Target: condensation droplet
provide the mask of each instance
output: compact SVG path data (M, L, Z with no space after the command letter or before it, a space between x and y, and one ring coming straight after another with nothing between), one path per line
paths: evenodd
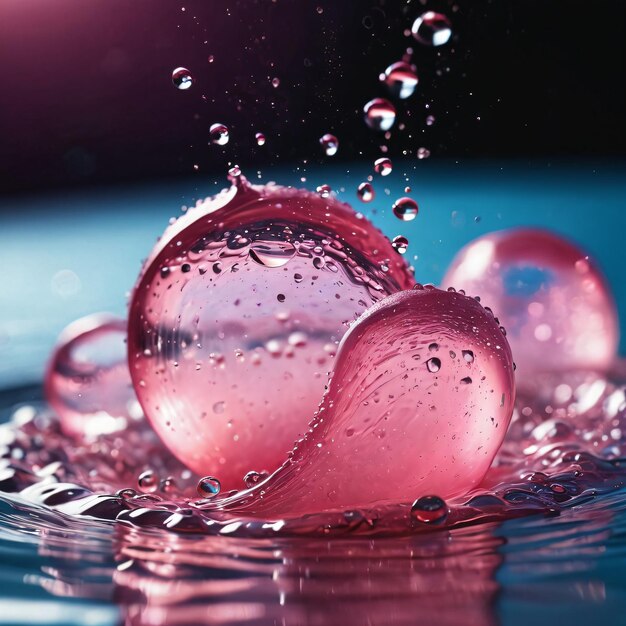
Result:
M441 361L440 359L436 357L432 357L426 361L426 365L429 372L434 373L438 373L441 368Z
M257 263L266 267L275 268L285 265L295 254L295 248L290 242L284 241L270 241L258 240L251 244L250 249L250 257Z

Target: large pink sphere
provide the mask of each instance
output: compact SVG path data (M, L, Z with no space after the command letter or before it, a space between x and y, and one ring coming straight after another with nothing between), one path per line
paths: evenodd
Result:
M598 269L585 253L571 243L552 233L536 229L514 229L486 235L469 244L458 253L447 272L442 284L464 290L470 295L479 295L483 304L491 308L505 326L518 370L518 379L521 383L541 372L558 370L607 369L616 355L619 335L617 314L614 302L606 282Z
M295 516L327 510L367 507L386 502L410 502L419 497L432 494L445 498L463 495L480 482L490 466L509 426L515 395L512 355L505 336L492 316L473 298L432 288L424 288L396 293L376 304L360 317L341 342L327 394L304 440L298 443L287 463L264 483L224 504L234 510L260 516Z
M148 259L133 293L129 315L129 363L134 384L143 409L164 442L181 461L198 473L218 476L224 489L241 488L247 471L275 470L312 417L322 397L337 345L351 323L372 303L415 282L405 264L387 239L364 218L359 218L348 205L309 192L276 186L251 186L240 176L237 184L215 198L204 201L167 229Z
M49 362L45 378L45 394L48 401L59 417L62 429L67 435L91 438L125 428L129 419L141 416L128 369L126 339L126 321L107 314L95 314L77 320L64 329Z

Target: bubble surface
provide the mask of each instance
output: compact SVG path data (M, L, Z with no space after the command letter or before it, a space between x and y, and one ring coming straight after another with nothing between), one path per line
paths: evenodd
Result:
M176 456L198 474L218 477L225 489L240 488L242 478L252 467L274 471L297 437L303 433L320 400L334 357L325 347L341 339L349 324L374 302L414 282L403 259L395 253L389 241L364 218L359 219L349 205L310 192L276 186L250 186L241 174L233 187L214 198L201 202L168 228L149 257L133 293L129 316L129 356L131 372L140 402L156 431ZM306 333L306 342L291 341L295 333ZM210 409L218 402L223 410L218 413Z
M428 11L416 19L413 24L411 31L415 39L421 44L431 46L440 46L448 43L452 35L452 29L449 19L443 14L431 11Z
M491 233L471 242L456 255L443 280L444 285L463 289L469 294L480 295L482 303L496 311L507 333L518 369L517 374L518 383L524 383L532 374L554 370L574 370L580 368L606 370L616 355L619 336L616 308L607 284L599 270L584 252L558 235L543 230L523 228Z
M365 105L363 110L365 122L369 128L373 130L385 132L391 129L395 123L396 115L396 110L393 104L388 100L381 98L374 98Z
M136 399L127 365L126 332L126 322L108 314L95 314L75 321L62 332L48 365L45 377L45 392L47 400L60 417L62 429L69 435L92 438L105 433L115 432L126 427L128 420L142 416Z
M272 517L276 515L297 515L341 508L355 508L388 502L412 502L416 494L436 492L443 499L466 493L483 479L504 437L511 418L515 392L511 351L495 320L475 299L431 287L395 293L368 309L351 328L341 341L325 397L304 438L297 442L287 462L273 475L252 489L221 504L230 511ZM470 349L476 356L471 365L459 358L440 358L437 372L423 366L430 357L433 343L441 355ZM470 373L477 383L459 386L458 381Z

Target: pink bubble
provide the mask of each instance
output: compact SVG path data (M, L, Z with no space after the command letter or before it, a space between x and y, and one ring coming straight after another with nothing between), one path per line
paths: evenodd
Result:
M387 295L415 283L405 263L382 234L347 205L329 197L274 185L252 186L240 175L234 187L201 203L167 229L147 261L133 294L129 316L129 360L132 378L142 407L165 444L183 463L200 474L218 477L224 490L244 487L243 478L250 471L272 471L279 466L296 438L303 434L322 396L337 344L350 325L364 310Z
M297 442L288 461L272 477L252 489L220 504L226 509L260 517L294 516L334 509L366 507L388 502L409 502L432 493L445 499L465 494L483 479L504 437L511 418L515 393L512 357L508 343L495 320L477 301L459 293L445 292L431 287L395 293L368 309L351 328L341 342L326 395L304 438Z
M512 229L483 236L462 249L454 259L443 281L443 285L463 289L470 295L479 295L483 304L492 308L506 329L518 369L517 380L523 384L538 373L559 370L593 369L604 370L610 366L616 354L619 333L616 309L611 293L600 271L584 252L557 235L539 229Z
M77 320L64 329L49 362L45 378L45 392L48 402L59 416L63 431L69 435L89 438L123 429L131 417L141 416L128 370L126 343L126 321L106 314L95 314Z

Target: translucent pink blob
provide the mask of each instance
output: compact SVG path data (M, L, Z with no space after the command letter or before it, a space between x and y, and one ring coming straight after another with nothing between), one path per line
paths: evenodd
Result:
M106 314L96 314L79 319L68 326L62 333L48 365L45 380L45 394L49 403L59 416L63 431L71 436L93 437L123 429L129 418L142 416L134 391L127 366L126 327L125 321Z
M616 308L607 284L598 269L580 249L555 234L536 229L515 229L493 233L479 238L460 251L452 263L443 281L443 285L463 289L470 295L479 295L483 304L493 309L505 326L518 370L517 379L523 384L533 375L544 371L608 368L616 354L619 334Z
M297 443L283 467L251 490L222 503L229 510L257 516L295 516L328 510L368 507L387 502L410 502L422 496L436 494L443 499L464 494L483 479L504 437L511 418L515 393L512 356L507 342L494 317L475 300L457 293L424 287L392 295L373 306L357 320L341 342L326 395L304 438Z
M129 316L129 360L132 378L143 409L164 442L181 461L200 474L218 477L224 490L244 487L243 477L250 471L272 471L280 465L295 439L302 435L322 396L338 342L360 313L385 296L415 283L405 264L383 235L345 203L305 191L275 186L251 186L239 175L235 187L201 203L168 228L145 264L133 294Z

